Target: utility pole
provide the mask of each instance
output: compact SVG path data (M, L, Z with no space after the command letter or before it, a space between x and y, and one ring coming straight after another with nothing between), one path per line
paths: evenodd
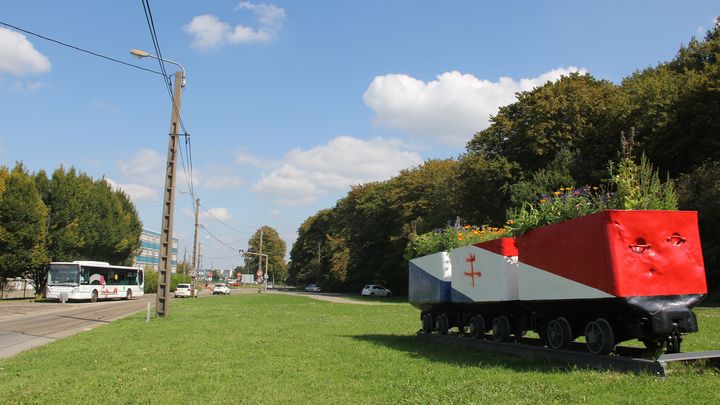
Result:
M259 272L258 281L258 292L260 293L262 290L262 283L260 280L261 277L263 277L262 266L262 257L263 239L264 229L261 225L260 234L259 254L258 259L259 263L258 264L258 274Z
M197 287L196 285L198 270L196 266L196 249L198 244L197 240L198 236L198 223L199 207L200 199L196 197L195 216L194 239L193 245L192 262L192 271L191 275L192 279L192 288L191 295L196 298L195 293Z
M130 53L137 58L149 57L178 66L180 70L175 73L170 127L166 168L166 176L164 190L163 209L159 258L156 309L156 316L163 317L168 316L170 292L170 281L172 269L173 229L174 201L174 195L179 128L180 124L180 114L182 90L185 86L185 71L180 63L137 49L131 49Z
M182 90L184 86L184 72L178 70L175 74L173 100L168 146L164 192L162 223L161 228L160 256L159 260L157 296L156 303L156 317L167 317L169 312L170 292L172 264L174 200L179 127Z

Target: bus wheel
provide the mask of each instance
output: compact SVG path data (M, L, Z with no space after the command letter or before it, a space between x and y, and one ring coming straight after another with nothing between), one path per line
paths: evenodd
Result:
M126 296L126 300L128 300L132 299L132 291L133 290L129 289L128 288Z
M91 299L90 299L93 303L97 302L98 298L98 294L97 290L93 290L92 294L91 295Z

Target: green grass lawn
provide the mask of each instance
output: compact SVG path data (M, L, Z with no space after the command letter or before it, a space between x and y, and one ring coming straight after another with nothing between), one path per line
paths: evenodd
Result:
M487 353L417 340L415 333L419 327L418 311L407 305L348 305L318 301L308 297L268 294L240 294L171 302L170 317L145 323L143 313L74 336L0 362L0 403L46 403L69 404L98 403L339 403L523 403L720 403L720 373L717 369L677 365L666 379L651 376L587 370L544 362ZM720 349L720 309L701 309L697 311L702 332L686 337L684 350Z

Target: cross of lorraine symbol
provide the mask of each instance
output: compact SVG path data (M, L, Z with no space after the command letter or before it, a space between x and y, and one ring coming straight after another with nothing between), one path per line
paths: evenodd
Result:
M475 283L474 278L477 274L478 278L480 278L482 274L480 271L475 272L474 267L474 263L476 260L475 254L471 254L467 257L466 262L470 263L470 272L464 272L464 275L469 276L471 279L472 284L471 284L473 289L475 287Z

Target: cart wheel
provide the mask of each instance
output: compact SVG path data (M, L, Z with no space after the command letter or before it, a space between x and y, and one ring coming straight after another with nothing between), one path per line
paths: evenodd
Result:
M448 322L447 318L445 314L441 314L436 317L436 326L438 334L443 335L447 335L448 333Z
M428 335L432 333L433 327L432 320L432 316L429 314L424 314L422 317L422 327L423 333L428 334Z
M563 317L559 317L549 322L547 329L546 338L549 347L556 350L561 349L566 349L572 341L572 330L569 322Z
M610 353L614 347L615 343L612 327L604 318L598 318L597 320L590 322L586 325L585 332L586 345L589 351L594 354L600 354L604 355Z
M471 337L474 339L483 339L486 331L486 328L484 319L482 315L476 315L471 317L469 326Z
M506 342L510 340L511 331L509 319L505 316L500 316L493 319L492 331L494 340L500 342Z

